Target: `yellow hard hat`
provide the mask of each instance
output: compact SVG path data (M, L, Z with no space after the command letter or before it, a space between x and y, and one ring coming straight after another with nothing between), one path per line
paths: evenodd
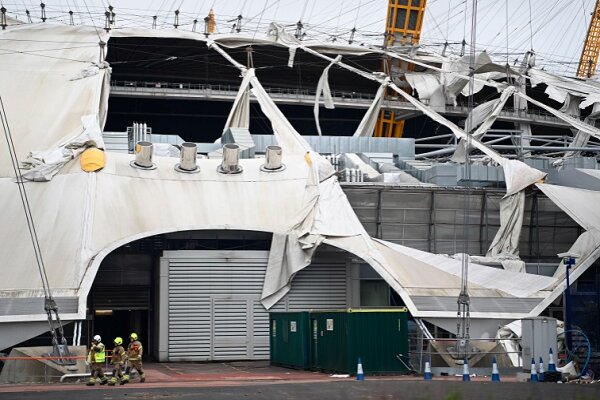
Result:
M138 339L138 335L135 333L131 333L130 335L130 339L132 340L136 340Z
M120 337L116 337L114 340L114 344L117 345L121 345L123 343L123 339Z

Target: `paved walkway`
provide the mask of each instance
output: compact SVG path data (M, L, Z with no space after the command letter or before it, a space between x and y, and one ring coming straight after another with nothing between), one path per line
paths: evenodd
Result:
M129 384L108 389L117 390L127 388L139 388L212 387L222 387L300 383L355 382L355 377L332 376L326 373L289 369L280 367L270 366L267 361L260 362L195 363L145 363L146 382L140 384L138 379L134 379ZM97 385L93 388L84 387L85 378L67 380L63 383L41 384L10 384L0 385L0 393L39 392L65 391L86 389L91 390L107 389L108 387ZM366 376L367 381L423 381L421 376ZM461 377L447 376L449 377L436 377L436 381L446 381L461 382ZM472 381L489 381L490 377L473 377ZM502 378L504 382L516 382L515 376Z

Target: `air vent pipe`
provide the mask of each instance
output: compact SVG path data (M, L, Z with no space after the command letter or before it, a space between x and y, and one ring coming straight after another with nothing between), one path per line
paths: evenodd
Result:
M175 169L176 171L186 173L193 173L201 171L197 164L197 145L192 142L185 142L181 144L180 157L180 163L176 164Z
M266 151L266 162L261 166L261 170L265 172L276 172L285 169L285 165L281 163L282 157L282 149L280 146L273 145L267 146Z
M135 155L135 159L129 164L132 166L137 168L146 169L155 169L156 167L152 160L153 154L153 146L151 142L145 141L140 141L136 143L134 151Z
M240 150L238 145L234 144L225 144L223 147L223 159L221 165L217 168L218 172L226 174L236 174L242 172L242 168L239 164L239 156Z

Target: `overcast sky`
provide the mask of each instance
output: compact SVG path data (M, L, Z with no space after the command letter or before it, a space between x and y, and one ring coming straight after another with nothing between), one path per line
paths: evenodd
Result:
M158 25L169 26L173 24L173 11L179 8L181 29L190 29L193 19L200 20L197 30L203 30L203 19L211 8L215 9L219 33L229 32L237 15L243 15L243 31L251 33L265 31L269 23L273 20L292 25L301 19L305 25L307 37L334 38L339 41L347 41L353 26L357 29L356 40L360 42L382 43L388 0L163 0L110 0L117 14L117 23L121 26L152 26L152 15L158 15ZM538 53L538 65L572 76L577 65L595 0L478 0L477 37L478 47L492 53L495 60L512 62L531 47ZM472 0L428 0L421 42L427 49L440 52L445 41L449 42L454 52L460 52L460 42L465 38L470 43ZM75 12L75 19L89 23L91 13L99 24L109 0L45 0L49 13L62 14L62 19L67 21L69 8ZM34 17L39 14L39 0L8 1L2 1L9 11L18 10L22 15L26 7Z

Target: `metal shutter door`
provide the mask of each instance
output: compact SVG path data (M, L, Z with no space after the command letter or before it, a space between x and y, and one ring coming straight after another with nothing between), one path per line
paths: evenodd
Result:
M269 359L269 312L265 310L260 301L268 256L268 252L247 252L182 251L178 252L164 252L169 256L168 299L169 303L168 330L168 343L169 361L254 360ZM291 291L277 304L270 311L290 311L316 309L334 309L346 307L346 270L345 261L333 261L319 262L318 258L312 265L299 272L292 282Z
M265 354L262 336L268 337L268 313L259 303L269 252L251 251L181 251L179 252L164 252L169 260L168 295L169 306L168 347L170 361L205 361L242 359L247 360L268 358L268 341ZM255 354L255 342L259 351Z

